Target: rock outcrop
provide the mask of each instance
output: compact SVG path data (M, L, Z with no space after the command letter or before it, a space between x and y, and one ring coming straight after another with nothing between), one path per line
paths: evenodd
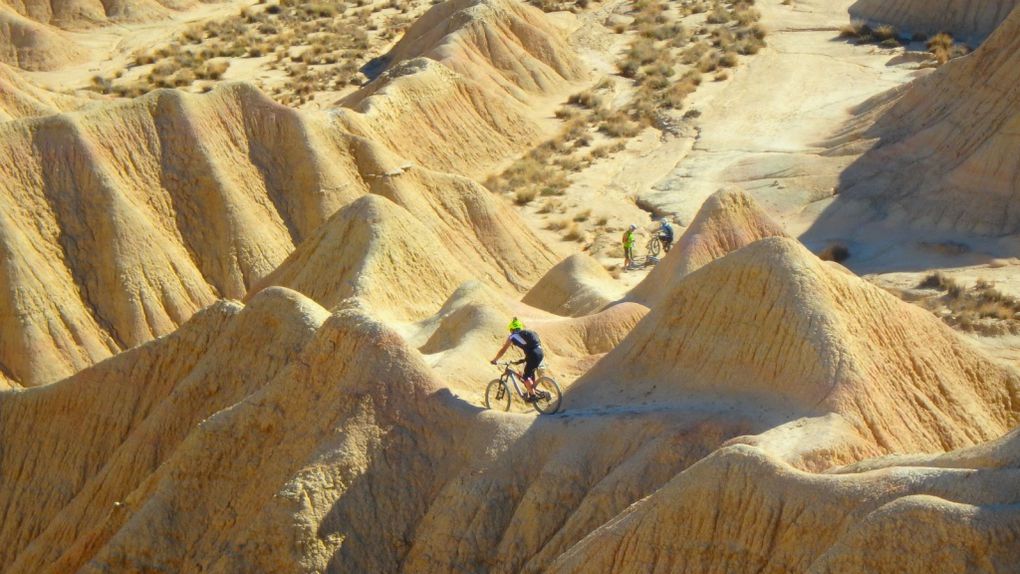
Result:
M49 115L57 113L64 107L71 107L73 103L73 98L52 93L31 84L16 71L5 64L0 63L0 122L16 119Z
M868 109L860 121L868 126L859 137L873 146L841 175L840 194L828 215L815 225L822 230L845 211L859 220L867 217L887 219L891 225L938 231L998 236L1020 233L1020 212L1015 208L1020 174L1020 157L1014 152L1020 144L1020 13L1018 8L973 55L950 62L935 72L906 86L891 102L881 102L876 109Z
M875 23L892 25L908 37L917 33L931 36L941 32L951 33L955 38L977 45L992 33L1020 3L1016 0L858 0L849 9L851 17Z

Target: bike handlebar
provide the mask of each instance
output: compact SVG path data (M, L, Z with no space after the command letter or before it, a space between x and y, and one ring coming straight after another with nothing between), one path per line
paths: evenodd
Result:
M514 361L504 361L495 363L495 366L502 369L508 367L512 365L519 365L525 363L525 359Z

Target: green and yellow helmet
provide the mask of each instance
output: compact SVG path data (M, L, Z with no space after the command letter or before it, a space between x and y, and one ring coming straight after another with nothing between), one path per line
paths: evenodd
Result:
M508 326L508 331L512 332L524 329L523 323L516 317L514 317Z

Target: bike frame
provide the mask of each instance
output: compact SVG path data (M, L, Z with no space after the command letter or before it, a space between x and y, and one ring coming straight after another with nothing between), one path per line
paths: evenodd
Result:
M501 379L505 384L508 379L512 383L514 390L519 397L523 398L525 395L521 388L518 381L522 376L512 369L509 363L505 366L503 375Z

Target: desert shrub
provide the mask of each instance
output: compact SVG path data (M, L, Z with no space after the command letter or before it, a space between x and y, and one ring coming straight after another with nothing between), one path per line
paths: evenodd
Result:
M546 229L553 231L560 231L568 227L570 222L566 220L550 220L546 225Z
M716 3L711 11L706 18L706 22L713 24L723 24L728 22L731 18L730 14L721 3Z
M718 59L719 66L728 68L736 66L739 62L737 54L734 52L726 52Z
M584 234L580 226L576 223L571 223L567 225L566 230L563 236L564 239L570 241L584 241Z
M573 216L573 221L578 222L585 222L590 218L591 214L591 208L577 213Z
M936 35L929 39L927 43L927 47L930 52L940 48L945 50L948 52L952 47L954 43L954 38L949 34L944 32Z
M560 211L562 207L562 202L557 199L547 199L538 210L538 213L545 214Z
M187 86L194 82L195 78L195 73L189 69L181 69L174 74L172 80L173 85L179 87Z
M538 194L538 190L532 186L518 188L514 193L514 202L518 205L522 206L528 204L536 198Z
M601 107L603 102L602 98L591 90L588 90L571 95L568 99L568 103L582 107L591 109Z
M640 125L633 121L624 112L619 112L614 114L599 125L598 130L610 137L618 138L619 137L632 137L636 135L640 132Z
M888 25L881 25L873 29L872 34L876 41L897 40L898 38L898 32L895 27Z
M759 20L761 16L760 12L755 9L744 9L735 12L733 15L738 24L742 26L747 26Z
M698 71L705 73L715 71L719 65L719 55L712 53L710 54L706 54L699 62L697 66Z
M819 258L824 261L832 261L837 263L841 263L850 257L850 253L849 249L845 244L839 243L832 243L823 249L818 255Z
M681 55L681 62L688 65L692 65L701 60L704 55L707 54L710 49L709 43L699 42L686 48Z

